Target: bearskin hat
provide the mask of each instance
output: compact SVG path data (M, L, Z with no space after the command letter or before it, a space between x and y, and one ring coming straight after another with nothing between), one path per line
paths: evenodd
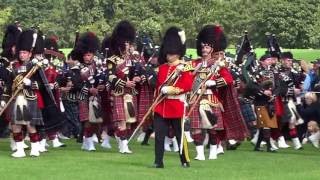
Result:
M16 45L17 40L19 35L20 35L21 31L15 24L11 24L6 27L6 28L4 36L2 43L2 47L3 51L2 50L1 56L5 57L9 59L12 59L13 57L14 56L12 51L11 48Z
M37 37L37 36L34 31L32 30L26 30L24 31L19 35L16 46L16 52L23 51L21 50L29 51L31 52L33 48L34 42L35 44L36 39L33 39ZM35 36L33 35L35 34Z
M56 36L52 36L50 37L45 39L44 42L44 48L48 50L52 50L56 52L59 52L58 43L57 44L58 38ZM52 57L53 56L49 54L45 54L45 56L47 59L51 59Z
M108 55L109 57L109 53L111 44L111 37L109 36L105 36L105 38L103 40L101 44L101 51L100 49L101 53L105 56ZM108 54L107 52L108 50Z
M197 50L197 54L202 57L202 53L201 48L202 50L201 43L210 45L213 49L214 52L222 51L226 49L227 45L227 39L225 35L221 26L215 25L205 25L199 33L197 37L197 43L196 41Z
M282 54L281 52L280 58L283 59L293 59L293 54L290 52L283 52Z
M76 51L78 50L74 49L68 54L67 58L70 59L71 58L73 60L77 60L80 61L78 60L84 57L79 56L82 54Z
M75 53L79 54L76 56L80 58L78 60L81 62L83 62L83 55L87 53L96 53L96 52L99 48L99 44L100 44L99 40L95 33L91 32L88 32L84 33L80 36L78 41L77 42L75 49Z
M10 48L15 45L16 45L17 39L19 35L21 32L18 27L14 24L11 24L7 26L4 37L2 43L2 49L5 49Z
M185 42L186 38L185 36L185 32L179 28L175 27L170 27L166 32L163 38L162 43L160 48L159 57L159 62L160 64L164 64L166 61L166 55L169 54L178 54L181 58L185 55L186 51L186 46Z
M129 42L132 43L135 41L136 31L134 27L129 21L125 20L121 21L120 21L114 29L111 36L110 41L111 39L111 54L116 55L120 55L122 50L123 52L125 49L125 42Z
M44 48L49 50L53 50L57 52L59 51L58 45L57 40L58 42L58 38L56 36L52 36L50 37L45 39L44 42Z
M35 47L34 47L32 52L34 53L32 54L43 54L44 52L44 42L43 33L40 31L38 31L37 36Z

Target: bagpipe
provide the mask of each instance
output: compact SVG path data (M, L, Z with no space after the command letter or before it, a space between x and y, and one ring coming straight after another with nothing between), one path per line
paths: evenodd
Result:
M256 77L255 75L258 67L258 65L255 53L248 37L248 33L249 32L245 31L240 44L238 46L237 44L236 56L235 61L236 65L240 66L242 74L242 77L245 84L254 83L256 83L257 82Z
M164 100L167 96L167 95L162 93L161 90L162 87L169 86L174 86L178 80L184 68L184 65L178 65L174 71L169 75L162 85L158 88L158 92L156 97L154 101L150 106L148 110L144 116L143 117L141 121L136 128L130 137L128 141L128 143L129 143L141 127L152 113L155 107Z
M190 96L188 104L191 105L188 110L188 114L183 118L189 118L191 114L196 107L198 103L199 103L207 88L206 89L205 83L209 80L214 76L217 75L221 67L221 59L219 59L212 65L211 66L209 72L206 77L206 78L201 81L198 85L192 92L193 92ZM215 115L212 111L210 105L207 103L203 103L205 104L200 103L199 112L200 110L200 116L203 117L202 120L202 128L207 129L212 129L213 127L216 123L217 119ZM195 74L201 68L197 67L193 73ZM197 92L200 90L200 93ZM210 67L210 62L209 65Z
M267 32L266 34L267 38L267 48L269 53L274 57L280 58L281 52L280 46L276 38L275 34L272 34Z
M152 76L155 76L154 68L157 66L157 62L155 62L156 58L158 55L159 50L159 46L155 45L152 39L152 37L144 34L141 35L136 38L137 50L139 52L131 52L130 55L131 59L133 59L133 65L132 65L130 70L129 71L129 77L138 76L143 76L148 79Z
M84 77L84 83L87 88L88 86L88 89L93 88L97 88L99 92L103 91L106 88L108 88L108 76L106 71L107 69L104 65L103 60L95 55L93 64L89 67L84 67L84 71L82 71L82 73L86 79ZM101 104L101 99L99 95L90 95L88 101L89 99L89 118L91 122L99 123L102 122L102 116L103 114ZM99 89L102 85L103 89Z

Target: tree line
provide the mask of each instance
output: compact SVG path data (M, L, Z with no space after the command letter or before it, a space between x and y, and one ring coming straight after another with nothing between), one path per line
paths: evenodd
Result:
M230 47L234 47L245 30L249 31L249 36L252 42L255 47L266 47L266 38L265 34L269 32L276 35L281 46L285 48L320 48L320 0L206 0L165 0L157 1L135 0L56 0L52 1L44 0L0 0L0 27L4 29L7 24L19 20L23 27L39 26L46 36L55 35L59 37L59 43L60 47L72 47L74 42L75 34L76 30L83 32L88 30L96 32L101 39L106 35L110 35L114 26L121 20L126 19L131 21L136 27L140 35L141 34L151 35L155 42L159 43L161 36L169 26L174 25L181 27L185 30L188 40L188 46L193 47L197 33L204 25L213 23L222 25L228 37L229 41ZM3 36L3 31L0 34L1 39Z

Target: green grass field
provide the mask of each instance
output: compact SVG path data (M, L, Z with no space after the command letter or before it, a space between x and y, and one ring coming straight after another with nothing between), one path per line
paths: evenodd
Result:
M283 51L291 51L296 59L302 59L310 62L318 58L320 58L320 49L283 49ZM255 49L255 51L257 54L258 59L260 57L265 53L266 49L264 48L259 48ZM190 54L194 58L198 57L197 56L196 49L188 49L186 53L189 57ZM60 49L67 55L72 50L67 48L65 49ZM231 53L234 54L235 54L235 49L227 49L226 51Z
M80 145L71 140L67 141L67 147L62 149L54 149L50 148L48 152L43 154L38 158L27 157L22 159L14 159L10 157L9 143L8 140L0 139L0 172L2 180L65 180L87 180L114 179L118 180L127 179L133 180L138 179L150 179L154 180L161 179L187 179L194 180L199 179L254 180L273 180L277 179L282 180L288 179L293 180L320 180L320 151L314 148L309 144L304 146L304 150L299 151L291 149L281 150L277 153L257 152L252 151L253 146L247 142L243 143L237 151L226 151L224 155L220 155L218 160L195 161L191 160L191 168L186 169L181 167L179 161L178 154L171 152L165 153L165 169L154 169L149 167L153 164L154 152L153 139L150 146L141 146L137 143L133 143L130 148L135 152L130 155L123 155L117 152L115 142L116 141L112 141L113 149L108 151L98 147L96 152L85 152L80 150ZM195 155L194 146L191 143L189 148L192 159Z

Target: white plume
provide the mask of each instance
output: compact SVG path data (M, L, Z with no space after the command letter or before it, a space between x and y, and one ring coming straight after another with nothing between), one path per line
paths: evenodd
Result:
M180 36L181 43L184 44L185 44L186 39L185 32L186 31L181 31L179 32L178 33L179 37Z

